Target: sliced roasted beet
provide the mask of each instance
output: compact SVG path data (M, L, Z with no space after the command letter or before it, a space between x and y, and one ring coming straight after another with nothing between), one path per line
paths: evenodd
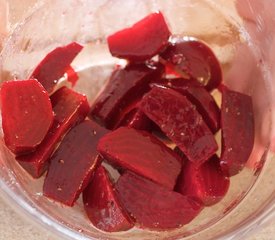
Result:
M25 154L34 151L36 148L43 140L51 126L53 121L53 112L49 96L41 84L35 80L18 80L14 81L8 81L3 83L1 88L2 122L5 144L14 154Z
M155 230L166 230L180 227L192 221L200 212L202 208L201 204L190 198L169 190L151 181L129 172L125 172L119 179L116 185L120 200L129 213L134 217L141 228L147 228Z
M229 178L225 176L220 166L220 160L215 154L212 158L198 167L193 163L189 161L185 161L185 163L181 174L177 182L176 190L185 196L191 197L207 206L209 206L217 203L224 197L228 190L230 182Z
M71 84L73 88L76 84L79 78L77 73L75 71L71 66L69 66L66 71L66 73L67 81L71 83Z
M222 88L222 97L221 118L222 140L221 164L223 171L231 176L236 174L242 170L250 155L253 148L254 142L254 119L252 98L250 96L237 92L231 90L224 86Z
M155 137L147 132L125 127L122 127L114 131L105 135L98 143L98 150L103 158L116 167L126 170L130 170L145 177L170 189L173 189L177 178L181 170L181 165L180 160L176 154L163 143Z
M42 142L38 147L35 152L26 155L20 156L16 158L20 165L24 168L35 178L40 177L48 167L49 159L52 154L56 148L57 145L68 130L80 122L83 121L89 112L89 107L86 96L75 92L66 87L62 87L62 88L55 92L51 97L52 104L55 115L53 124L51 128Z
M98 155L96 148L98 141L107 131L90 120L86 120L73 128L64 138L57 150L51 158L48 173L45 179L43 190L44 195L54 200L69 206L73 206L80 194L87 185L96 168L101 161L101 159Z
M170 36L170 32L163 16L160 12L156 12L149 15L138 22L131 27L127 28L115 33L107 38L108 41L109 49L112 55L116 57L121 58L127 59L131 61L142 61L147 60L151 58L155 55L164 50L168 44L168 40Z
M215 133L219 130L220 126L220 112L219 108L212 95L194 79L188 79L190 80L179 78L172 79L162 79L155 83L150 84L153 85L157 85L167 87L175 90L181 93L187 97L189 101L190 101L196 106L197 110L202 116L204 120L207 124L213 133Z
M192 38L186 38L176 37L171 40L170 45L166 49L160 56L162 62L169 65L169 67L174 69L179 73L185 77L188 76L197 80L204 85L205 85L206 89L210 91L219 86L222 80L222 73L220 64L213 52L207 45L200 41L196 39Z
M125 108L135 102L142 97L144 93L148 92L150 89L150 81L156 79L160 78L164 70L162 65L153 66L147 67L149 66L143 65L132 65L128 66L124 69L118 69L114 71L109 81L103 91L95 101L91 109L91 117L102 123L107 129L113 129L121 118L121 114L124 114Z
M50 52L39 64L35 69L31 75L31 77L36 79L43 85L46 90L50 93L52 92L59 79L64 75L66 71L69 67L71 63L81 50L84 47L75 42L73 42L63 47L59 47Z
M101 230L108 232L113 232L124 231L129 229L133 227L133 223L127 212L122 207L120 203L116 192L113 186L113 184L107 171L103 166L100 166L95 172L91 182L88 186L83 193L83 197L84 207L87 214L90 220L94 226Z
M154 86L150 92L146 94L140 104L141 110L154 122L159 126L163 133L175 143L185 154L189 160L199 165L206 161L215 153L218 148L218 146L212 133L203 120L201 115L197 112L196 108L192 103L188 101L186 97L171 89L162 87Z

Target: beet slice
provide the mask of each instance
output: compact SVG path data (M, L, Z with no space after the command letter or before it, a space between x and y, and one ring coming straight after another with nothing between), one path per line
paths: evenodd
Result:
M150 84L153 86L156 85L162 86L173 89L181 93L187 97L189 101L190 101L195 105L197 110L202 116L204 120L213 133L215 133L219 130L220 126L220 110L212 95L194 79L188 79L190 80L179 78L172 79L162 79L155 83Z
M103 91L98 97L95 101L91 109L91 117L98 121L108 129L113 129L117 124L121 116L124 112L125 108L130 105L137 102L144 94L150 90L150 81L160 78L164 70L163 66L159 65L154 67L150 66L143 65L130 65L123 69L118 69L114 71L109 81Z
M77 74L72 66L69 66L66 71L67 81L71 83L72 87L74 87L79 79L79 78L78 74Z
M125 127L122 127L114 131L105 135L99 142L97 148L103 158L116 167L126 170L130 170L145 177L170 189L173 189L177 178L181 170L181 165L180 160L176 154L163 143L155 137L147 132Z
M66 87L62 87L62 88L58 90L51 96L51 100L53 108L55 115L53 124L51 128L42 142L38 147L35 152L31 153L27 155L20 156L16 158L20 165L31 174L34 178L38 178L44 173L48 166L49 160L50 157L56 148L57 145L69 129L80 122L83 121L89 112L90 109L87 100L86 96L73 91Z
M231 90L224 86L222 88L222 96L221 119L222 141L221 164L223 171L232 176L240 172L244 167L252 151L254 143L254 119L252 98L250 96L237 92Z
M83 46L75 42L73 42L63 47L59 47L48 53L44 59L40 62L31 75L31 78L35 78L43 85L46 90L50 93L52 92L59 79L64 75L66 71L69 67L71 63L81 50L82 50Z
M180 37L176 37L171 40L169 45L164 52L160 54L161 61L168 65L184 77L188 76L192 78L197 80L205 86L208 91L210 91L219 86L222 80L222 73L220 64L213 52L207 45L200 41L194 38L190 38L186 37L182 38Z
M218 146L212 133L207 126L193 104L187 100L187 98L179 93L171 89L155 86L154 86L150 92L146 94L140 104L141 110L154 122L159 126L163 133L175 143L185 154L189 160L199 165L206 161L215 153L218 148Z
M220 159L215 154L211 159L207 161L198 167L193 163L189 161L186 161L180 176L177 182L176 191L177 191L185 196L191 197L207 206L213 205L219 202L225 195L229 189L230 179L226 177L222 170L220 166Z
M18 80L14 81L8 81L3 83L1 89L1 98L2 124L4 135L4 140L7 147L15 154L25 154L34 151L37 146L42 142L53 122L53 113L51 103L48 94L40 83L35 80Z
M127 59L131 61L143 61L147 60L151 58L155 55L164 50L168 44L168 40L170 36L170 32L163 16L161 12L157 12L149 15L138 22L131 27L127 28L115 33L107 38L109 49L112 55L116 57L121 58Z
M101 230L108 232L113 232L124 231L129 229L133 227L133 223L127 212L122 207L120 203L116 192L114 188L113 184L107 171L103 166L99 166L96 170L91 182L88 186L83 193L83 199L84 207L88 217L95 227Z
M122 204L135 219L141 228L148 228L154 230L166 230L180 227L192 221L200 212L202 208L201 204L188 197L186 197L176 192L171 191L157 184L130 172L125 172L119 179L116 186Z
M98 141L107 131L90 120L86 120L73 128L64 138L57 150L51 158L48 173L45 179L43 190L45 196L69 206L73 206L80 194L87 185L96 168L102 159L97 155L96 146Z

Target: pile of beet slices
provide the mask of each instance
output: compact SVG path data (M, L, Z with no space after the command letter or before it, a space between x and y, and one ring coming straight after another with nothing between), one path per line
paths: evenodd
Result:
M1 89L1 99L2 121L5 144L14 153L19 164L35 178L39 178L47 171L43 189L44 195L65 205L72 206L82 193L85 210L93 225L101 230L111 232L128 230L134 226L154 230L167 230L180 227L192 221L204 207L215 204L223 198L228 190L231 176L237 174L242 170L250 155L254 144L254 124L253 109L251 97L231 90L221 84L222 74L219 63L212 51L204 43L193 38L172 36L161 12L156 12L149 15L132 26L109 36L107 40L111 54L116 57L128 60L127 67L116 67L101 93L90 107L85 96L66 87L55 90L59 80L65 73L73 84L77 81L77 75L70 65L83 47L77 43L72 43L66 46L57 48L48 54L35 69L28 80L19 80L3 82ZM103 161L119 171L120 177L115 183L104 166ZM222 94L221 110L210 93L217 88ZM214 136L222 128L221 156L217 156L218 145Z

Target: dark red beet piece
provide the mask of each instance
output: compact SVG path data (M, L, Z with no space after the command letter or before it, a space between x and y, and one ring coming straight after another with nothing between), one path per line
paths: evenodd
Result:
M164 70L164 68L160 65L153 67L151 66L149 67L145 65L131 65L123 69L119 69L114 71L109 81L103 91L95 101L91 109L91 117L102 123L107 129L113 129L121 118L121 114L124 114L124 109L128 106L132 104L137 102L144 94L150 90L150 81L156 79L160 78Z
M59 79L64 75L71 63L81 50L84 47L75 42L73 42L63 47L59 47L50 52L46 56L39 64L35 69L31 75L31 78L36 78L50 94L53 90Z
M189 160L199 165L206 161L215 153L218 148L218 146L212 133L207 126L193 104L187 100L187 98L179 93L171 89L156 86L147 94L146 94L140 104L141 110L154 122L159 126L163 133L169 138L182 150Z
M167 87L175 90L181 93L187 97L189 101L190 101L195 105L197 110L202 116L204 120L213 133L215 133L219 130L220 126L220 110L212 95L203 87L195 80L191 79L173 78L175 79L162 79L155 83L150 84L155 85Z
M207 161L200 166L199 167L189 161L185 161L185 163L181 174L177 182L176 191L177 191L185 196L191 197L207 206L215 204L221 200L225 195L229 189L230 179L224 175L221 169L220 164L220 160L215 154L211 159Z
M232 176L238 173L242 170L250 155L253 148L254 142L254 119L252 98L250 96L237 92L231 90L224 86L223 85L222 92L221 122L222 136L222 142L221 165L224 172Z
M109 49L112 55L116 57L121 58L127 59L131 61L144 61L149 59L160 52L163 51L168 44L168 40L170 36L170 32L163 16L161 12L157 12L149 15L138 22L131 27L127 28L115 33L107 38L108 42Z
M133 223L128 214L122 207L120 203L116 192L113 186L113 184L107 171L103 166L99 166L96 170L91 182L88 186L83 193L83 201L85 210L90 220L94 226L101 230L108 232L113 232L124 231L129 229L133 227Z
M86 96L75 92L66 87L62 87L51 96L51 100L53 108L55 115L53 124L51 128L42 142L38 147L35 152L31 153L27 155L20 156L16 158L20 165L30 173L34 178L38 178L44 173L48 166L49 160L50 157L56 148L57 145L69 129L80 122L83 121L89 112L89 107Z
M45 179L43 190L44 195L54 200L69 206L73 206L80 194L87 185L93 174L96 168L101 161L96 150L96 146L98 141L107 131L90 120L86 120L73 128L64 138L57 150L51 158L48 173Z
M222 80L222 73L220 64L213 52L207 45L200 41L194 38L186 38L176 37L171 40L170 45L166 49L160 56L162 62L169 65L170 68L173 68L184 77L188 76L197 80L204 85L208 91L210 91L219 86Z
M25 154L34 151L37 146L41 143L51 126L53 121L53 113L51 103L48 94L40 83L35 80L17 80L15 81L8 81L3 83L1 89L1 102L2 122L5 144L14 154Z
M98 150L103 158L116 167L122 168L124 170L130 170L145 177L170 189L173 189L177 178L181 170L181 165L180 160L177 155L162 142L152 135L144 131L140 131L130 128L122 127L108 134L101 138L98 144Z
M200 212L202 208L201 204L188 197L186 197L176 192L171 191L159 185L139 176L129 172L125 172L119 179L116 186L122 204L135 219L141 228L148 228L154 230L166 230L180 227L192 221Z

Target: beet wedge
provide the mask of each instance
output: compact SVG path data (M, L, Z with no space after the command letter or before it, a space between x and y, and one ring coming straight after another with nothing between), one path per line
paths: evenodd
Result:
M169 45L164 52L160 54L161 62L166 64L184 77L184 78L189 77L195 79L204 85L208 91L210 91L219 86L222 80L222 74L221 67L218 60L212 51L207 45L200 41L194 38L190 38L186 37L182 38L180 37L176 37L171 40Z
M31 78L35 78L41 83L48 92L48 93L52 93L53 90L58 81L65 73L70 66L71 63L81 50L82 50L83 46L75 42L73 42L63 47L59 47L48 53L44 59L40 62L31 75Z
M124 114L124 110L130 105L136 102L147 92L150 90L150 81L160 78L164 70L164 69L160 64L154 67L141 64L139 65L132 65L128 66L124 69L119 69L114 71L109 81L103 91L95 101L91 109L91 118L92 118L98 121L108 129L113 129L121 118L121 114Z
M73 91L66 87L62 87L62 88L58 90L51 96L51 100L53 108L55 115L53 124L51 128L42 142L38 147L35 152L26 155L20 156L16 158L20 165L31 174L34 178L38 178L44 173L48 166L49 160L54 151L64 135L75 125L83 121L89 112L90 109L87 100L86 96Z
M114 166L124 170L130 170L155 182L160 184L169 189L173 189L177 178L181 170L181 165L180 160L176 154L163 143L155 137L147 132L125 127L122 127L112 132L107 134L103 137L100 140L97 148L102 157Z
M143 61L147 60L151 58L155 55L164 50L168 44L168 40L170 36L170 32L163 16L161 12L157 12L149 15L138 22L131 27L127 28L115 33L107 38L109 49L112 55L116 57L121 58L127 59L131 61Z
M226 194L229 188L230 183L230 179L224 174L220 166L220 159L215 154L212 158L198 167L193 163L189 161L186 161L181 174L177 182L176 191L186 196L191 197L200 202L206 206L214 205L215 204L222 200L222 199Z
M231 176L235 175L241 171L244 167L252 151L254 144L254 119L252 98L250 96L237 92L231 90L224 86L222 88L222 97L221 118L222 140L221 165L224 172Z
M51 126L53 121L53 113L51 103L48 94L40 83L35 80L17 80L15 81L8 81L3 83L1 89L1 100L2 124L4 135L4 140L7 147L14 153L18 155L34 151L38 145L42 142Z
M154 86L150 92L146 94L140 104L141 110L155 123L159 126L163 133L169 138L182 150L189 160L199 165L208 160L212 156L213 156L218 148L218 146L212 133L203 120L201 116L197 111L195 106L184 96L177 92L171 89L155 86Z
M147 228L153 230L167 230L180 227L190 222L199 214L202 209L201 204L188 197L186 197L176 192L171 191L157 184L130 172L125 172L119 179L116 185L119 197L123 205L140 226L142 228Z
M101 230L108 232L112 232L125 231L133 227L133 222L126 211L122 207L120 203L116 192L114 188L113 184L107 171L103 166L99 166L96 170L91 182L88 186L83 193L83 199L84 207L88 217L95 227Z
M69 206L73 206L80 194L87 185L94 172L98 165L102 160L98 155L96 148L97 142L107 131L90 120L86 120L73 128L63 139L59 147L50 160L50 166L44 183L43 192L45 196Z
M175 78L171 79L162 79L155 83L152 83L151 86L157 85L158 86L162 86L173 89L181 93L187 97L189 101L193 103L196 107L197 111L201 114L204 120L213 133L215 133L219 130L220 126L220 110L212 95L200 84L196 80L190 79L189 80L180 78Z

